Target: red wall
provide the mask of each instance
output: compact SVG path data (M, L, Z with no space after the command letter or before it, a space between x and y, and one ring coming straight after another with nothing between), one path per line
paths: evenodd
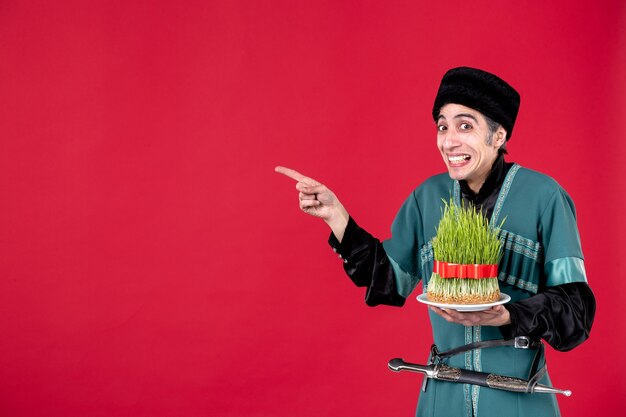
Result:
M291 166L330 185L358 222L383 239L397 209L409 192L427 176L442 171L429 112L441 76L450 66L474 65L500 74L522 93L522 107L509 149L510 159L553 176L572 194L577 206L589 278L599 306L590 341L570 353L549 352L552 378L556 386L573 389L573 397L559 399L564 416L615 415L623 409L615 395L624 392L624 362L617 353L626 342L622 308L625 292L622 206L624 202L626 12L623 1L504 2L451 0L437 2L343 1L300 2L286 1L24 1L0 2L0 416L367 416L413 415L420 377L388 372L385 362L395 356L423 362L431 341L426 309L411 298L404 308L367 308L326 243L327 227L299 212L293 182L272 172L276 164Z

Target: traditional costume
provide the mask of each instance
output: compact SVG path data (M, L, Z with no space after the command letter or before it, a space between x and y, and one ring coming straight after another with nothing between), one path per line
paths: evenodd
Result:
M344 261L344 269L356 285L367 288L365 300L368 305L384 304L401 306L421 280L425 289L433 269L432 239L435 235L444 203L452 197L459 204L464 200L481 208L494 225L505 219L500 235L504 248L498 271L501 291L511 297L511 302L505 305L510 314L511 324L502 327L482 326L467 327L449 322L429 310L435 344L441 352L477 342L525 336L536 342L542 339L558 350L565 351L573 348L588 338L595 311L595 300L587 281L573 203L566 191L550 177L505 161L501 153L479 193L473 193L464 181L454 181L446 174L435 175L412 192L400 209L392 225L392 237L382 243L361 228L350 218L341 244L332 234L328 242ZM469 417L512 416L559 416L558 405L554 395L505 392L467 384L458 384L431 380L420 397L416 416L465 416ZM436 120L440 107L450 102L466 105L482 112L502 124L510 135L520 102L509 104L517 98L510 91L511 87L493 75L478 70L463 68L445 76L432 113ZM502 346L467 351L447 359L447 364L454 367L527 379L532 371L536 350ZM551 385L546 373L539 383ZM541 367L545 361L541 354L539 361ZM489 96L476 95L478 90ZM490 95L489 88L497 92Z

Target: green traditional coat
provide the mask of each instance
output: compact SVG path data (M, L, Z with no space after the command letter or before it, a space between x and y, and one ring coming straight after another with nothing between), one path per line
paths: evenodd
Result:
M501 233L504 251L499 267L500 290L511 297L513 302L535 295L547 287L573 282L587 282L573 203L565 191L550 177L514 164L509 171L502 185L490 222L498 225L504 220ZM451 197L460 204L460 185L445 173L430 178L415 190L403 204L392 225L392 238L382 242L394 268L399 294L407 298L422 279L425 293L433 267L433 254L432 243L444 204ZM430 380L426 392L421 393L416 416L502 417L507 416L559 416L558 405L553 394L521 394L464 384L459 384ZM527 379L535 351L505 347L472 350L449 359L449 365L461 368ZM476 341L503 339L498 327L487 326L465 326L449 323L429 310L435 344L443 351ZM551 386L547 373L539 383Z

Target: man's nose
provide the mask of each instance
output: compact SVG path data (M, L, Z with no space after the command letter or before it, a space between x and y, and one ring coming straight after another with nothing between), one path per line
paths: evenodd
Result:
M459 146L460 142L457 133L451 130L447 130L443 140L443 145L444 149L452 149L458 146Z

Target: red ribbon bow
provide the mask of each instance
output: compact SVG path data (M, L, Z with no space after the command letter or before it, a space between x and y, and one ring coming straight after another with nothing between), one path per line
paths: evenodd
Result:
M497 272L498 264L460 264L437 261L435 259L434 263L434 267L433 271L438 274L442 278L468 278L472 279L491 278L497 277L498 271Z

